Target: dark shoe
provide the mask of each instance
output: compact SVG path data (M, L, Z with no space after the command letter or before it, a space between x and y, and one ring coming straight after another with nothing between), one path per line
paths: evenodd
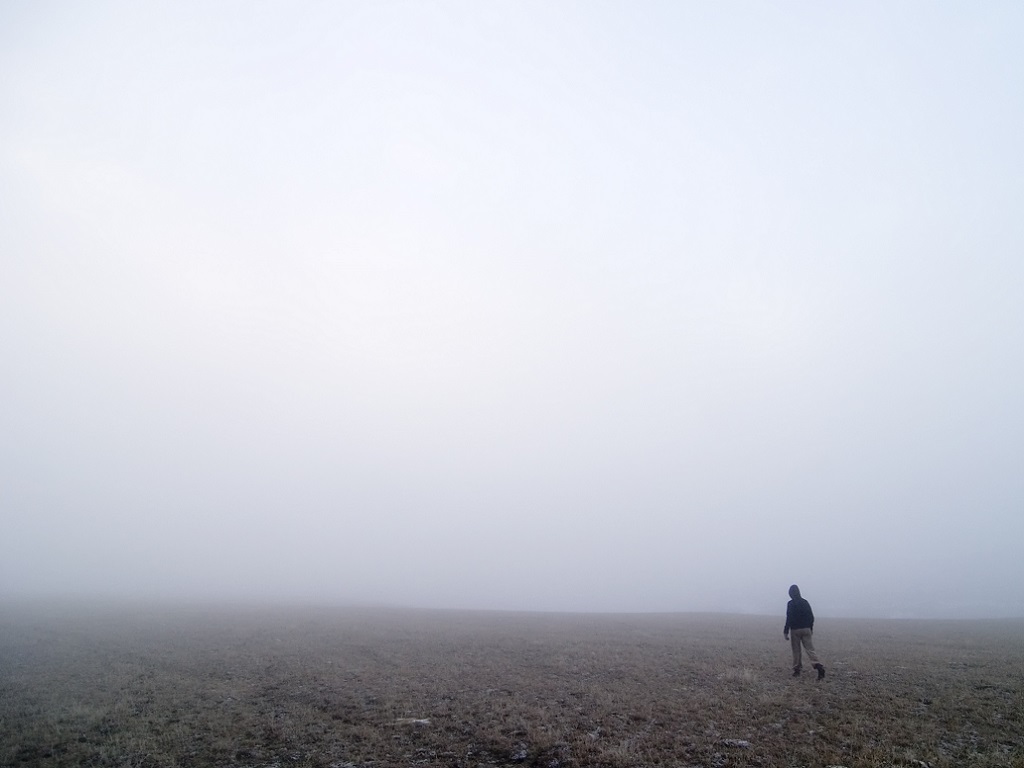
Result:
M817 679L820 680L824 678L826 673L824 666L819 663L814 665L814 667L817 671Z
M798 666L793 668L793 677L796 677L800 676L801 672L801 667Z

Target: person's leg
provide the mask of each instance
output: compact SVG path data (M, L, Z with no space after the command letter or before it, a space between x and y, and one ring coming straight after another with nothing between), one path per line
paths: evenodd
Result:
M816 669L818 678L820 680L825 677L825 669L820 660L813 646L812 633L810 629L802 631L801 640L807 652L807 654L812 663L813 668Z
M801 643L799 635L800 630L792 630L790 635L793 658L793 667L794 675L798 675L801 668Z
M814 648L812 638L812 634L811 630L800 630L800 639L813 666L819 663L819 658Z

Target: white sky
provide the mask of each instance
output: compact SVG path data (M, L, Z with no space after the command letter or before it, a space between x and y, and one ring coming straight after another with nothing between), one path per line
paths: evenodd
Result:
M795 581L821 615L1024 616L1024 51L1024 6L1018 3L286 2L0 3L0 594L353 600L424 606L586 610L711 610L780 613Z

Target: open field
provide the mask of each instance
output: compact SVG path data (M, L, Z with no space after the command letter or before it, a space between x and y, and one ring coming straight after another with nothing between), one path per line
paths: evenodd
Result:
M1024 766L1024 621L938 622L819 619L815 642L829 670L825 681L790 677L789 645L782 637L783 618L721 615L570 615L306 608L65 607L0 604L0 763L5 766L307 766L518 765L551 768L583 766Z

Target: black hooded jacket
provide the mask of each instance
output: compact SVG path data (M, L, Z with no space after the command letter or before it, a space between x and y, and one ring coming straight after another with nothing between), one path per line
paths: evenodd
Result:
M805 628L813 630L814 620L813 612L808 601L800 596L799 589L794 587L789 591L792 598L787 605L786 622L784 633L788 634L791 629L795 630Z

